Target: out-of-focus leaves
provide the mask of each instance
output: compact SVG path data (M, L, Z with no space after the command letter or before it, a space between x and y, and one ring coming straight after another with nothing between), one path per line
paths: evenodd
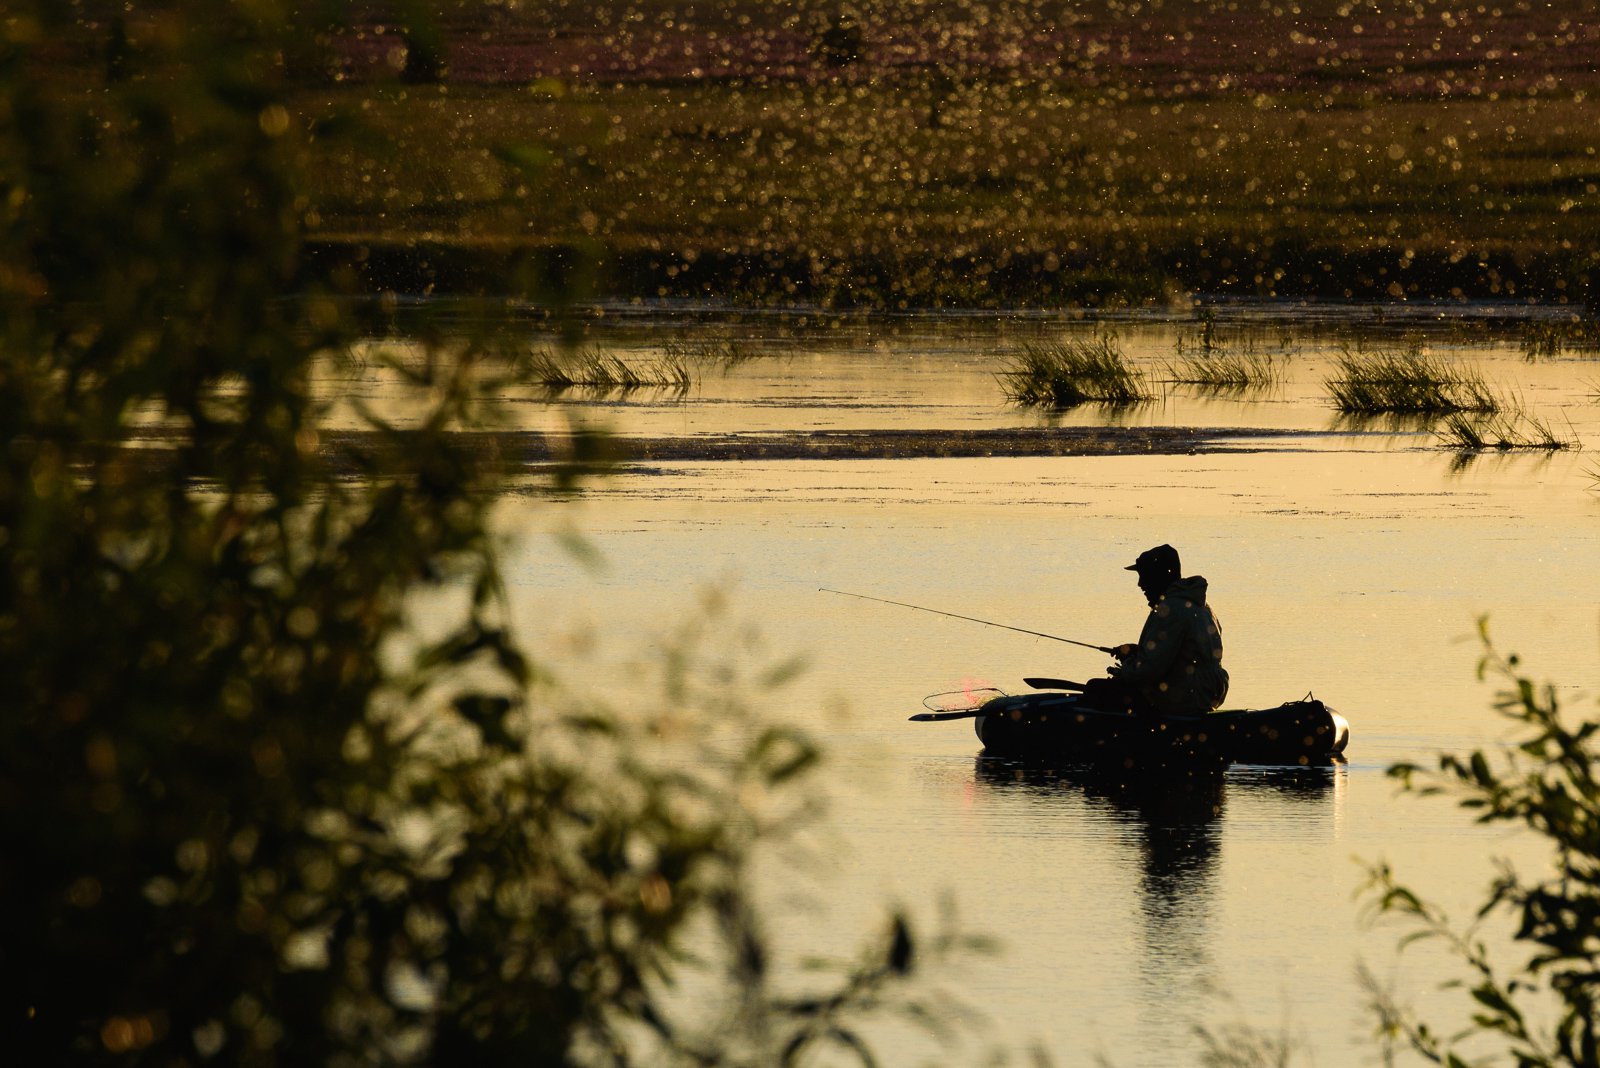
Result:
M1600 751L1594 747L1597 720L1570 722L1562 713L1553 685L1537 686L1521 672L1517 657L1500 655L1491 643L1486 620L1480 620L1480 677L1498 677L1504 685L1493 706L1515 726L1516 738L1497 753L1474 751L1464 756L1442 755L1432 776L1409 764L1390 770L1413 793L1450 791L1481 822L1524 826L1551 850L1549 872L1528 879L1503 863L1470 927L1458 930L1438 908L1401 884L1387 864L1372 867L1363 893L1375 912L1401 915L1414 926L1400 941L1402 947L1423 939L1442 941L1475 979L1471 983L1452 979L1446 986L1465 989L1478 1009L1469 1014L1473 1031L1497 1034L1500 1047L1517 1065L1581 1065L1593 1063L1600 991L1600 857ZM1369 979L1384 1041L1400 1041L1435 1064L1464 1064L1449 1041L1414 1018L1392 993ZM1530 949L1526 964L1509 972L1494 967L1477 926L1498 914L1512 920L1515 939ZM1554 1031L1530 1024L1531 1018L1553 1017Z
M556 162L557 156L544 146L529 144L504 144L496 146L494 155L503 162L527 174L536 175L544 171Z
M905 974L910 972L914 953L914 945L909 928L903 916L896 915L893 922L888 958L889 967L896 973Z
M605 559L592 540L578 531L570 529L562 529L555 532L555 539L564 551L591 572L597 572L604 569Z
M759 683L763 688L776 689L783 687L798 677L806 670L807 660L802 655L790 658L775 665L761 676Z
M482 157L337 130L368 110L326 100L344 70L328 35L363 32L341 2L17 0L0 20L0 543L0 831L8 856L0 871L0 1048L16 1063L564 1064L586 1049L611 1059L668 1064L770 1063L796 1034L849 1046L863 1016L905 994L913 963L873 946L811 1013L792 1009L766 989L778 958L748 885L757 847L816 809L804 781L819 752L802 732L764 725L747 702L752 683L727 664L704 670L705 644L729 626L721 601L711 597L651 663L656 687L615 712L568 691L513 637L489 519L495 468L470 431L492 415L506 348L483 326L441 325L412 314L407 343L372 359L416 405L414 418L388 417L318 392L323 362L351 362L375 328L392 328L401 301L356 290L357 268L310 258L305 236L334 198L303 171L337 156L322 139L387 156L339 161L362 186L403 159L437 156L478 169ZM388 8L410 79L362 102L396 106L449 72L448 16L466 8L407 1ZM663 1010L662 986L691 966L719 993L713 1039ZM620 458L618 442L579 430L551 481L565 492ZM583 291L590 267L570 263L560 287ZM336 402L360 430L328 425ZM634 1055L642 1031L660 1046Z
M773 727L763 731L751 748L748 762L751 767L758 770L764 781L770 785L781 784L815 764L820 754L814 743L800 732L785 728Z

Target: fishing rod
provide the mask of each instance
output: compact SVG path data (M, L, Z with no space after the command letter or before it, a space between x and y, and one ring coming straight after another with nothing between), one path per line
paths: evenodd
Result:
M1115 649L1089 643L972 617L881 598L827 588L819 588L819 592L826 592L884 603L939 615L978 623L1092 649L1109 654L1115 655Z

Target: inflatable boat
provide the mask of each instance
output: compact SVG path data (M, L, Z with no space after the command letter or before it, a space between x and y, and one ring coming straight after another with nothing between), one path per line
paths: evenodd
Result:
M1345 717L1312 696L1265 709L1220 711L1194 716L1147 717L1101 710L1088 705L1078 693L1038 693L995 697L971 712L985 755L1044 762L1151 766L1252 764L1309 766L1334 762L1348 745L1350 729Z

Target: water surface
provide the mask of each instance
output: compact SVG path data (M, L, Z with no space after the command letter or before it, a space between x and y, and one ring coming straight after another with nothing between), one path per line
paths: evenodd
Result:
M777 932L793 952L848 952L899 901L927 920L947 894L967 926L996 935L1004 949L943 979L989 1017L992 1038L1047 1047L1058 1064L1187 1065L1199 1054L1195 1026L1245 1022L1303 1043L1302 1063L1347 1064L1374 1054L1355 963L1363 958L1426 1011L1445 1014L1458 1000L1431 990L1440 962L1422 950L1395 962L1393 929L1364 929L1352 898L1364 860L1392 859L1407 878L1462 914L1478 900L1495 854L1530 856L1530 844L1504 831L1474 828L1446 803L1398 799L1383 770L1392 762L1493 742L1504 733L1475 674L1474 621L1488 612L1495 633L1575 702L1595 678L1600 537L1591 451L1454 460L1423 426L1352 426L1330 411L1322 384L1348 335L1322 324L1264 323L1253 342L1285 360L1284 382L1265 392L1217 398L1174 386L1142 409L1041 414L1007 406L993 376L998 356L1021 337L1092 328L1069 323L944 320L846 324L821 331L711 321L628 319L597 340L643 354L666 337L728 337L773 351L709 376L686 396L520 397L516 415L528 428L554 427L577 415L629 436L811 428L998 427L1064 423L1300 428L1307 435L1219 453L1096 457L678 463L608 478L563 504L508 497L500 519L521 536L508 564L519 621L534 648L559 652L594 642L621 664L688 611L705 584L729 585L737 611L777 653L804 651L811 667L800 683L773 698L774 714L813 726L829 745L827 864L777 885L810 887L827 910L790 916ZM923 696L978 681L1020 693L1026 674L1084 678L1105 669L1102 655L1046 640L818 592L822 586L902 600L1106 645L1132 640L1145 610L1125 564L1160 541L1179 547L1188 572L1205 574L1225 632L1232 707L1264 707L1311 692L1348 715L1354 732L1345 765L1297 770L1234 767L1215 798L1132 798L1075 777L982 760L969 723L908 724ZM1571 438L1600 443L1599 364L1578 354L1528 363L1513 336L1490 342L1429 321L1429 351L1475 365ZM1154 374L1195 336L1193 323L1132 321L1114 324L1130 357ZM558 549L548 530L581 529L607 561L595 572ZM623 700L628 672L585 667L591 684ZM894 1064L921 1063L928 1050L888 1031Z

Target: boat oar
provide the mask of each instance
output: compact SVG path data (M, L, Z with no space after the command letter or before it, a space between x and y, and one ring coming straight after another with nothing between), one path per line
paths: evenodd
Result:
M1077 640L958 614L876 597L826 588L819 588L819 592L826 592L878 602L996 627L1087 648L1114 655L1115 649Z
M1083 692L1086 688L1084 684L1068 680L1049 678L1024 678L1023 682L1030 687L1037 689L1061 689Z
M949 711L933 712L927 712L913 715L909 717L909 721L924 722L929 722L951 720L975 717L984 714L982 706L973 708Z

